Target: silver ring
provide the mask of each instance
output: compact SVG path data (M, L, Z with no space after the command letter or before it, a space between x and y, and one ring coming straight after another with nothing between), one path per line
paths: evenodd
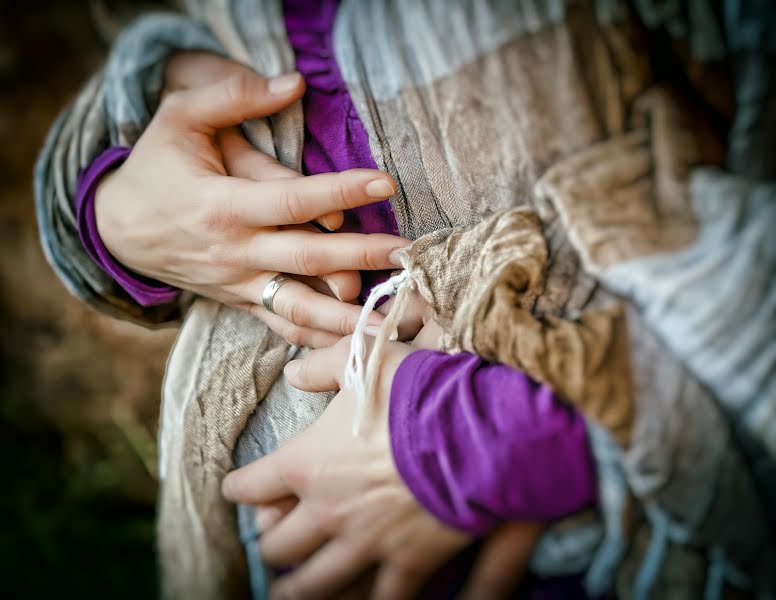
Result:
M273 301L276 294L282 285L290 279L286 274L278 274L267 283L262 294L262 303L265 309L274 314L276 314L273 309Z

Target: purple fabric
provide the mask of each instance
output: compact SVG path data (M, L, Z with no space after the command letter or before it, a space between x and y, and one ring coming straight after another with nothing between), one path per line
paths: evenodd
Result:
M305 123L305 135L303 155L303 166L306 174L336 172L354 168L377 168L370 149L368 136L359 117L338 67L334 53L332 34L338 6L338 0L285 0L283 4L285 22L288 38L295 52L297 69L305 79L307 87L303 100ZM399 234L397 223L388 200L345 211L345 225L338 231L349 232ZM362 272L362 302L373 286L387 278L388 272Z
M76 213L79 236L83 246L89 255L100 268L109 275L136 301L142 306L146 307L168 303L176 299L180 293L178 289L132 272L119 263L110 253L102 241L97 227L95 211L95 192L101 177L127 159L131 151L129 147L117 146L108 149L101 154L79 175L76 193Z
M466 353L451 355L425 350L412 353L400 365L393 382L390 403L390 430L392 451L399 472L420 503L444 523L476 535L484 533L504 520L555 520L593 503L596 496L594 462L588 447L585 425L578 412L557 402L551 389L508 367L485 363L478 356Z

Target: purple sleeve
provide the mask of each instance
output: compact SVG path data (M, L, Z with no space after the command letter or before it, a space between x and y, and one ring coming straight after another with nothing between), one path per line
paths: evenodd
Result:
M477 356L465 353L450 355L429 351L417 351L408 356L399 367L392 385L390 405L390 434L393 456L400 474L421 505L446 524L473 534L482 534L504 520L554 520L594 503L596 495L596 477L583 419L575 410L560 403L549 388L508 367L486 363Z
M180 290L149 278L144 277L127 269L112 256L102 241L97 226L95 212L95 191L102 176L126 160L132 150L128 147L116 146L108 149L101 154L79 175L76 193L76 213L79 236L86 251L94 262L109 275L136 301L142 306L146 307L169 303L178 297Z

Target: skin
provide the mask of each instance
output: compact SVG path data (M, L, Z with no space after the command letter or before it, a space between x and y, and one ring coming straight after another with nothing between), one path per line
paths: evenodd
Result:
M343 210L386 199L395 193L395 182L385 172L363 169L305 177L253 148L234 127L246 120L272 115L298 100L304 92L304 82L297 72L268 80L240 64L206 55L203 72L195 77L196 65L203 56L179 56L168 69L169 84L161 105L126 162L103 179L96 193L97 226L108 249L123 264L140 274L252 312L291 343L316 347L330 345L354 330L360 309L351 303L361 287L358 271L394 268L391 253L409 242L401 238L382 234L322 233L310 223L315 220L333 230L342 225ZM281 287L274 299L274 316L261 307L261 295L266 284L280 272L297 276ZM377 325L383 318L375 312L371 321Z
M360 309L350 304L360 290L359 270L393 268L391 253L409 242L389 235L321 234L311 221L334 231L342 225L343 210L387 198L394 193L395 183L384 172L365 170L305 177L253 148L236 127L244 120L271 115L301 98L305 86L298 74L272 83L237 63L207 53L189 52L174 56L168 63L162 104L126 163L103 179L97 191L96 216L103 241L117 259L136 272L252 312L292 344L319 347L336 345L289 364L287 375L301 390L339 390L349 341L341 336L353 331ZM391 457L387 421L390 384L402 358L419 347L435 347L441 330L429 318L428 307L418 300L399 328L400 339L414 339L413 344L391 343L382 366L372 428L360 439L350 435L355 401L349 390L340 391L320 420L275 453L226 477L223 494L230 500L258 504L263 557L271 565L294 564L301 565L274 585L274 597L412 598L434 570L471 540L468 536L443 525L419 506L397 473ZM542 525L533 523L512 523L491 533L473 568L463 597L507 598L521 577ZM261 291L277 272L294 273L297 279L284 285L275 297L276 316L261 307ZM371 322L378 325L383 317L375 312Z
M442 331L434 321L428 321L412 343L390 343L386 350L375 397L370 400L372 418L363 435L354 437L351 430L357 401L352 390L340 388L350 342L348 337L331 348L318 350L287 365L285 373L292 386L309 391L341 390L317 422L273 453L229 474L223 482L223 495L231 501L258 505L262 560L272 567L298 565L295 570L277 580L271 591L272 598L325 598L350 592L354 585L361 586L362 596L379 600L416 597L423 585L442 564L472 541L470 536L444 525L420 506L398 474L392 458L388 427L388 410L392 380L402 360L419 347L435 347ZM543 528L540 523L511 523L490 534L461 596L465 598L508 598L524 573L532 548ZM365 574L372 576L364 585Z

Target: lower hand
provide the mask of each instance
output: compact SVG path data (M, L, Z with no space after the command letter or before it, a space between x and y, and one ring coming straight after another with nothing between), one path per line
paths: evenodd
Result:
M386 348L372 413L377 415L376 422L361 438L352 436L356 399L352 390L341 390L317 422L272 454L228 475L222 488L228 500L258 505L261 555L269 566L299 565L293 572L278 579L271 590L274 598L326 597L343 591L370 569L376 568L371 597L377 599L413 598L438 568L472 540L469 536L446 526L420 507L398 474L392 458L388 428L388 407L393 376L404 358L419 346L392 342ZM508 524L494 533L486 542L464 591L464 597L507 598L520 579L542 525L533 523ZM316 391L339 389L349 349L348 337L333 347L310 353L306 358L289 363L285 371L290 383L303 390ZM431 320L416 338L434 346L442 329Z

